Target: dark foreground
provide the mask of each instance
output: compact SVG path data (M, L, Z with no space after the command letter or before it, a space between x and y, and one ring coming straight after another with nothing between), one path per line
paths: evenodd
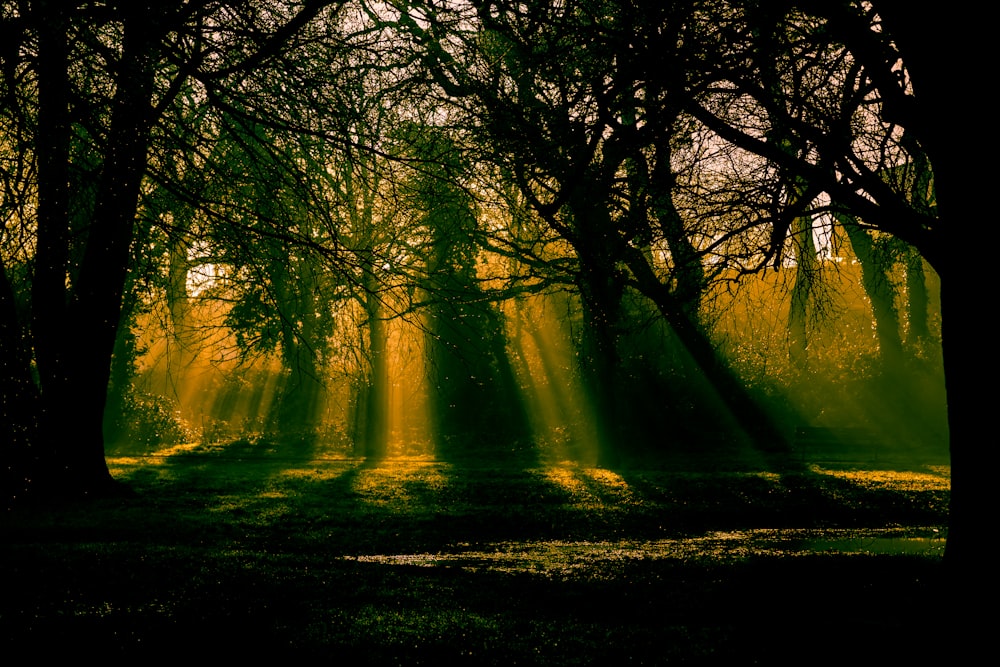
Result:
M3 519L0 637L4 656L126 658L252 660L303 658L341 665L905 664L954 663L963 648L953 640L941 559L948 493L948 469L855 470L808 467L790 472L629 470L614 472L565 466L509 467L459 466L416 460L367 465L357 461L296 462L184 455L113 461L113 471L139 494L134 498L15 510Z

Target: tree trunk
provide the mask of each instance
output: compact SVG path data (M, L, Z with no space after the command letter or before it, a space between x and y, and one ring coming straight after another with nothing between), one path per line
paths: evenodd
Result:
M991 128L991 109L976 70L967 64L978 60L991 43L983 16L945 8L924 12L913 11L912 4L895 0L881 0L875 4L890 35L897 40L913 82L914 93L919 104L914 131L928 153L935 177L935 188L940 224L932 244L919 249L941 278L942 342L947 395L951 464L951 493L949 527L945 560L956 583L956 601L963 605L969 595L976 595L991 577L992 565L979 520L996 503L992 488L992 466L984 465L983 450L996 444L995 396L981 387L996 380L996 356L982 349L984 316L980 309L968 307L968 291L992 283L991 264L978 254L994 246L995 223L983 219L993 210L988 198L993 189L991 172L971 163L973 147L968 141L956 141L955 132L958 128ZM956 50L939 37L943 34L960 35L969 48Z
M63 394L67 374L69 335L67 324L67 277L70 249L69 230L70 90L69 67L68 22L64 9L57 3L40 3L39 10L47 14L39 19L38 96L38 141L45 141L44 147L38 146L38 199L36 249L32 285L32 340L39 379L46 403L59 406L71 398ZM43 421L51 423L56 415L46 415Z
M94 215L88 235L79 274L61 329L66 332L65 357L48 366L50 370L41 377L45 420L43 442L55 455L54 481L66 492L102 492L112 481L105 461L103 423L113 350L118 332L141 181L145 171L150 122L149 103L153 80L150 47L139 12L126 17L122 59L113 106L109 140L105 152ZM53 296L36 304L43 329L52 324L62 306ZM66 424L74 425L69 438ZM52 367L62 369L53 375Z
M363 403L364 409L364 432L362 438L364 445L364 457L372 459L384 458L388 451L390 406L389 395L388 343L387 326L383 316L383 306L376 278L373 273L373 267L369 267L365 274L365 283L366 315L368 335L368 352L366 361L368 366L363 386L365 394Z
M989 206L979 200L990 189L981 181L985 176L967 178L963 175L973 170L962 160L946 155L937 161L937 193L942 219L954 224L940 237L939 260L934 265L941 282L942 349L947 399L951 472L949 527L945 559L964 596L979 587L992 570L989 552L983 545L982 519L997 502L992 490L994 469L985 463L997 440L994 393L986 389L997 377L995 354L983 349L984 315L980 308L969 308L969 287L989 284L989 263L970 255L968 237L956 222L975 219ZM984 239L979 239L983 247L994 247Z
M609 281L599 273L583 270L577 281L581 294L583 318L580 346L581 371L585 388L592 414L598 450L596 464L612 467L618 464L616 434L616 370L618 355L615 330L620 301Z
M384 302L385 290L380 274L381 268L376 254L377 234L374 218L374 198L379 182L370 164L362 156L355 156L356 161L348 162L343 172L345 192L349 200L350 227L356 234L357 251L362 258L362 278L364 329L367 334L367 342L361 335L360 374L355 391L355 413L354 417L356 446L365 458L375 460L384 458L388 453L390 434L390 409L391 391L389 365L388 328L385 315L386 307ZM355 170L363 176L355 180Z
M39 386L38 429L35 433L34 456L39 467L34 473L41 493L51 493L60 483L57 474L61 461L55 444L66 421L63 407L76 404L69 388L71 327L67 327L67 274L69 262L69 164L70 126L69 103L70 91L69 68L68 21L64 8L55 3L41 3L37 10L47 15L39 21L38 94L38 134L47 144L38 153L38 200L36 249L32 283L31 320L32 343Z
M996 447L995 394L987 388L996 378L996 364L991 353L981 348L983 328L982 313L967 304L969 275L962 263L957 261L950 265L936 267L941 280L942 344L947 400L950 452L951 489L947 540L944 558L951 580L953 619L954 627L969 639L980 642L989 636L982 613L968 604L969 596L979 594L990 579L994 566L990 551L984 542L984 520L991 515L997 501L993 490L995 471L989 463ZM957 206L951 211L956 214L961 208ZM950 200L942 194L942 201Z
M616 376L619 355L617 328L619 324L623 289L615 270L616 241L610 233L613 229L606 203L592 193L602 191L596 187L589 191L584 184L570 200L577 233L573 244L579 258L580 268L576 278L581 300L583 318L580 345L581 374L591 407L597 446L597 464L614 468L619 462L617 435Z

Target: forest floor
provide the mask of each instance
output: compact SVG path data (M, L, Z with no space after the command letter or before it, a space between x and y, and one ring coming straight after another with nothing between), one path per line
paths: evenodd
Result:
M135 491L134 497L16 509L0 520L4 543L0 560L0 643L5 655L95 655L101 659L152 657L267 661L273 657L296 657L348 665L886 664L914 658L924 665L951 645L942 563L949 492L948 466L805 464L777 471L701 466L608 470L561 464L527 466L447 463L417 458L371 463L350 459L296 460L177 451L170 455L110 459L112 473Z

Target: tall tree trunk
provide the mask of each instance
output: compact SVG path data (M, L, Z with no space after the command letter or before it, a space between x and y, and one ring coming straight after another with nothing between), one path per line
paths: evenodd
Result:
M946 265L938 264L936 268L941 278L942 350L944 365L949 433L951 490L945 561L952 576L958 611L957 624L970 623L964 630L969 636L981 640L972 629L978 627L985 631L980 612L966 607L968 597L988 579L994 566L989 551L983 544L983 520L997 503L992 488L994 470L987 462L996 446L995 395L983 387L996 379L996 364L990 352L981 348L983 322L981 313L967 304L968 274L962 262L955 261ZM960 207L951 210L957 214Z
M580 347L584 385L591 408L598 450L597 461L598 465L615 466L618 461L615 423L617 418L616 399L617 336L614 329L617 324L620 299L601 272L589 271L585 269L577 280L581 295L583 318Z
M124 18L124 39L107 146L105 152L94 215L88 235L78 278L67 312L69 318L60 325L74 336L67 343L64 376L43 378L42 388L46 414L59 415L59 419L47 419L48 431L42 435L52 447L59 467L58 476L69 491L99 492L112 482L105 460L103 423L112 356L120 322L141 181L145 171L150 124L150 104L153 76L149 38L141 8L132 8ZM66 436L65 423L74 424L73 437ZM46 301L45 308L59 308L58 304Z
M389 333L386 319L385 288L381 276L381 268L376 250L378 241L374 218L375 196L378 189L378 175L363 155L354 155L346 164L342 173L350 224L355 236L356 251L361 258L362 279L363 331L361 337L360 372L356 381L354 403L355 445L361 455L370 460L383 459L388 453L390 434L390 406L391 394L388 341Z
M70 370L69 347L72 327L67 327L67 274L69 262L69 194L70 99L68 21L66 10L57 3L41 2L36 9L45 16L39 16L38 75L38 141L46 144L38 149L38 200L36 249L32 280L31 319L32 343L40 388L39 441L34 445L41 468L37 475L46 484L59 485L53 477L59 464L54 445L65 419L61 412L64 406L74 404L69 387Z
M388 349L388 335L380 289L373 266L368 266L365 272L365 309L368 337L367 359L363 360L368 366L363 385L364 397L364 432L362 438L364 445L364 457L372 459L384 458L388 451L390 411Z
M317 435L319 413L323 398L323 388L314 351L293 332L286 330L282 347L285 372L279 387L276 419L278 436L286 454L299 458L310 458L314 452Z
M28 491L34 479L38 453L36 443L39 420L40 396L31 374L30 355L26 332L18 312L17 298L3 262L0 257L0 488L4 501L10 503Z
M609 234L613 229L606 203L592 194L602 191L596 187L589 191L585 185L579 187L570 204L575 223L576 235L573 244L581 264L576 279L580 294L583 318L580 345L581 372L591 408L597 446L597 464L614 468L619 462L619 444L617 440L617 404L618 328L621 315L623 288L616 274L617 241Z
M981 577L988 577L991 567L988 552L982 545L982 513L997 503L992 491L992 467L984 464L984 447L992 449L996 444L995 399L993 393L982 388L997 376L995 356L983 348L983 313L978 309L968 307L970 285L989 284L988 263L969 258L968 239L959 227L942 232L940 240L944 246L937 249L938 260L933 264L941 280L942 350L947 397L951 472L949 527L945 558L951 573L959 579L960 589L969 594L970 588L981 584ZM974 220L981 211L975 205L985 188L979 191L975 180L966 182L962 175L969 166L961 160L952 160L946 155L938 162L940 175L937 188L943 218L953 223L959 220Z
M979 74L967 64L983 55L991 43L985 16L944 9L915 13L911 4L897 0L880 0L875 4L887 29L900 46L918 103L914 131L929 155L933 169L940 227L928 247L918 249L936 270L941 280L942 345L947 396L951 463L951 486L949 528L945 560L956 583L954 603L960 622L971 621L964 638L982 642L989 634L976 635L986 622L968 602L992 576L992 554L983 545L981 516L996 505L992 482L993 466L984 465L983 445L993 448L996 438L995 395L981 386L997 376L995 356L983 349L983 314L979 309L968 307L968 290L992 283L992 264L970 250L970 243L981 249L994 247L995 224L982 218L991 214L991 170L976 168L970 160L970 143L955 140L955 128L989 128L992 122L990 105L976 78ZM955 49L938 38L943 34L959 34L970 49ZM973 95L964 105L955 102L958 93Z
M314 453L320 420L320 413L324 403L325 388L320 369L323 342L317 324L316 278L313 263L315 259L307 254L286 257L287 264L277 267L277 275L272 276L272 287L276 292L277 308L281 314L281 353L284 373L278 394L276 421L278 436L287 453L300 458L311 458Z

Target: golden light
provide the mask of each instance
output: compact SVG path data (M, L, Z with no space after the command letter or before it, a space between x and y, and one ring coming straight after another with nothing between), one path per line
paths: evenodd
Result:
M543 457L555 461L573 461L592 465L597 461L598 445L593 413L576 368L576 357L570 335L564 299L557 296L534 295L508 306L507 315L510 328L509 337L514 365L523 392L535 441Z

